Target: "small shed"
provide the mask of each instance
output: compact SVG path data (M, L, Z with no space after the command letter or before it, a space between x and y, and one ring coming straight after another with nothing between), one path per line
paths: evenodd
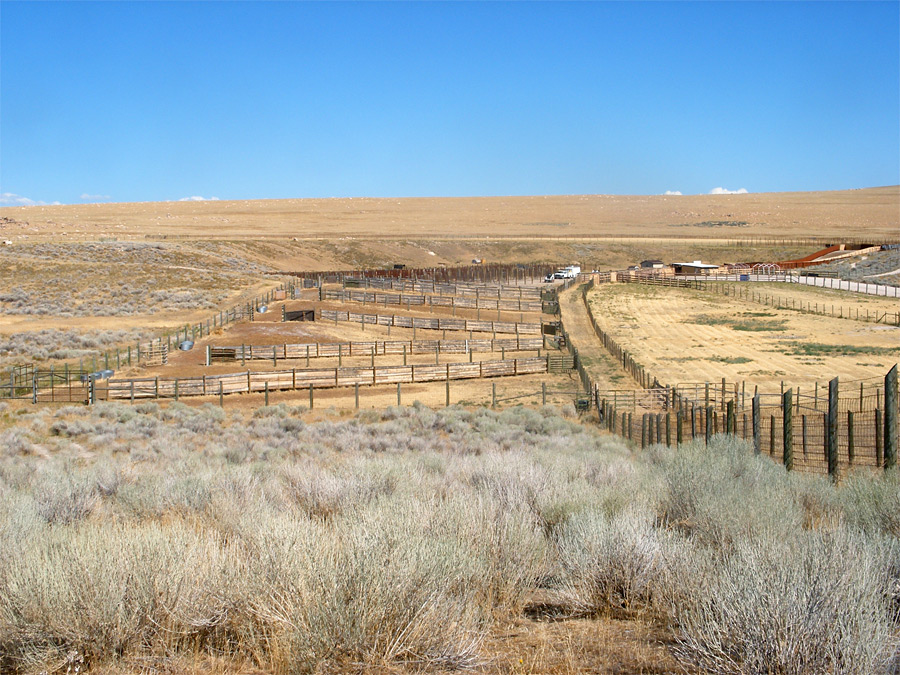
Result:
M646 260L640 262L640 267L644 269L661 269L665 266L662 260L654 259Z
M315 321L315 309L286 310L284 306L282 306L282 322L306 322Z
M708 264L702 263L699 259L691 262L677 263L671 263L674 269L676 274L689 275L708 275L719 269L719 265Z

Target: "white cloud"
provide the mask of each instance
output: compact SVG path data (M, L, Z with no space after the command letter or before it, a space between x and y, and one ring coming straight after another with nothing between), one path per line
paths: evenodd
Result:
M725 188L721 187L717 187L712 189L709 193L711 195L721 195L744 194L748 194L748 192L745 188L741 188L737 190L729 190Z
M188 197L182 198L178 200L183 202L188 201L193 202L212 201L217 201L220 199L214 196L207 198L200 196L192 196Z
M0 205L5 206L26 206L37 205L38 202L22 196L7 192L0 194Z
M666 196L681 196L683 192L679 191L676 191L668 190L663 193Z
M23 196L7 192L0 193L0 206L35 206L48 205L47 202L33 200ZM56 201L49 205L60 205L60 202Z
M111 200L111 195L105 195L82 193L79 198L82 200L100 201Z

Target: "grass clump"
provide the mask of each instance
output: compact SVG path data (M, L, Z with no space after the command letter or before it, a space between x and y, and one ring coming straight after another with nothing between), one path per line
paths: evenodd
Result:
M900 348L881 347L862 345L835 345L807 342L795 342L785 346L785 353L804 356L847 356L863 354L870 355L885 355L900 354Z

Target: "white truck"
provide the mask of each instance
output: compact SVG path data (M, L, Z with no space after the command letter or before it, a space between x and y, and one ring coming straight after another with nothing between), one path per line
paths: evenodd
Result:
M581 271L580 265L571 265L566 267L558 269L556 272L546 275L544 281L548 283L555 280L566 279L575 279Z

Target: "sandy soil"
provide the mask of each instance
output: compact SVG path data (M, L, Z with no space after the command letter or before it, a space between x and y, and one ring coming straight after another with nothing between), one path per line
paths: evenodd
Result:
M562 322L573 344L579 351L581 361L593 381L603 390L620 389L634 389L639 387L599 342L591 324L587 309L582 300L579 286L575 285L560 295L560 305Z

